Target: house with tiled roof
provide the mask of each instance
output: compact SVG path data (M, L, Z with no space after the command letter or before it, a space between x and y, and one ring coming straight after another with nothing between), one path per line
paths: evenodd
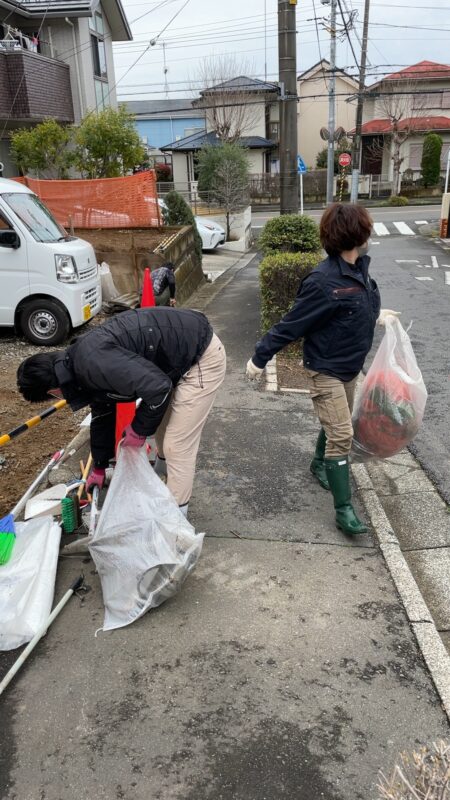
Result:
M299 99L297 106L298 134L298 151L306 165L311 168L315 167L318 154L327 146L320 133L321 129L328 127L329 104L328 88L331 72L329 60L323 59L318 62L297 76L297 92ZM338 68L335 73L336 87L335 116L336 128L342 128L347 131L354 127L355 121L356 102L347 102L346 100L358 91L358 83L352 76L342 69Z
M161 152L171 155L174 186L181 190L191 190L197 179L197 155L200 149L206 145L215 146L228 139L238 140L246 149L250 173L254 176L277 172L279 168L278 143L279 133L279 85L246 76L237 76L228 80L215 82L201 90L198 97L192 101L192 107L198 116L204 115L204 128L182 138L178 137L169 141L160 147Z
M399 142L398 168L401 177L408 170L410 176L419 179L424 137L430 131L438 133L443 139L441 159L441 170L444 175L450 144L450 66L430 61L423 61L388 75L368 88L363 117L361 174L378 176L387 181L392 181L396 172L395 141Z

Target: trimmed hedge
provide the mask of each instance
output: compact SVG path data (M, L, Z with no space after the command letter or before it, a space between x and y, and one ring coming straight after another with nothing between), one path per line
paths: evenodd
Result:
M388 199L387 204L389 206L393 206L397 207L409 205L409 201L407 197L399 195L393 195Z
M320 249L319 227L312 219L304 215L290 214L272 218L266 223L259 239L259 245L265 255L276 252L294 253L301 252L316 252Z
M267 255L260 264L259 271L261 298L261 312L262 332L265 333L287 313L292 306L298 291L299 285L304 278L319 264L323 257L321 251L316 250L315 252L305 253L275 253Z

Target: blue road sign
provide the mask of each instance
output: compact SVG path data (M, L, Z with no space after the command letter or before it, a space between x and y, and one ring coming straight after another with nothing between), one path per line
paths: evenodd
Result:
M297 157L297 168L298 174L305 173L307 172L307 168L303 160L299 154Z

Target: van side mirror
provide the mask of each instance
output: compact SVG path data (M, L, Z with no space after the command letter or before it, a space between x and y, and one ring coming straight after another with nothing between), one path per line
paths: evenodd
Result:
M0 247L4 247L8 248L17 249L20 247L20 239L18 235L15 230L9 229L4 230L0 230Z

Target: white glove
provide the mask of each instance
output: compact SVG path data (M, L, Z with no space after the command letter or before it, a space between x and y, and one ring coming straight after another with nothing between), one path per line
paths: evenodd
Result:
M263 372L263 368L258 368L253 362L250 358L246 366L246 377L250 380L260 380Z
M386 323L386 318L390 316L397 317L401 316L401 312L389 309L381 309L380 312L379 316L377 320L377 324L384 327Z

